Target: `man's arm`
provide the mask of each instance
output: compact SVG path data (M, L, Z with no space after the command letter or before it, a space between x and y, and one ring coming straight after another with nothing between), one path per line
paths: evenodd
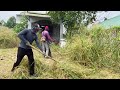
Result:
M49 40L53 42L55 41L55 40L51 38L48 32L47 31L46 35Z
M28 31L26 28L25 30L22 30L19 34L18 32L18 36L20 39L21 40L25 43L29 42L24 38L25 33L26 35Z
M38 48L42 51L42 49L39 42L38 37L36 37L35 41Z

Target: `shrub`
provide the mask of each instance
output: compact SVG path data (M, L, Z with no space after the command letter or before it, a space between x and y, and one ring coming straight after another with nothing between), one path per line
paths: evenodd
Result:
M0 48L11 48L19 46L18 45L19 39L18 40L17 35L12 29L8 29L7 27L0 27Z
M68 56L70 60L77 62L83 65L97 68L101 68L104 67L109 68L116 69L120 68L119 62L120 58L119 55L120 57L120 43L118 37L120 37L120 36L119 32L116 32L116 29L114 28L113 28L106 30L104 28L98 27L96 28L92 28L94 29L89 30L89 34L88 35L82 34L84 35L77 35L73 37L72 38L67 44L65 50L66 48L66 53L68 53ZM115 32L117 33L117 37L116 34L114 36L114 32ZM118 27L117 30L118 31ZM119 71L118 69L117 71Z

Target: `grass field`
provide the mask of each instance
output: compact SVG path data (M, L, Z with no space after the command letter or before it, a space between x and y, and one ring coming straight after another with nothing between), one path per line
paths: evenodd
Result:
M31 77L29 76L28 69L28 60L26 56L23 59L23 60L19 66L14 72L10 72L13 65L16 60L17 52L17 48L19 41L20 40L16 37L16 33L9 29L4 27L0 27L0 79L120 79L120 32L120 28L116 28L108 30L105 30L101 28L95 28L91 30L83 30L79 35L75 35L69 40L67 42L66 46L63 48L58 47L53 44L51 45L51 49L53 57L57 62L54 61L50 59L46 59L37 51L33 49L35 62L35 69L36 75Z

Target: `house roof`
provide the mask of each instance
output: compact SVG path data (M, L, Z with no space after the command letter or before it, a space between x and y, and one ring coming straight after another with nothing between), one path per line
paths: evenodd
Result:
M111 18L99 23L99 25L103 26L104 28L108 28L116 26L120 26L120 15L117 16L112 18Z
M37 13L33 12L23 12L19 14L16 15L19 16L24 15L29 16L42 17L46 18L50 18L50 16L46 14Z

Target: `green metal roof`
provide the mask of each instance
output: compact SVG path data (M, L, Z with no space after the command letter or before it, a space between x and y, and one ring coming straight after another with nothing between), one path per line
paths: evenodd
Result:
M115 26L120 26L120 15L119 14L118 16L108 19L98 24L101 26L107 29Z

